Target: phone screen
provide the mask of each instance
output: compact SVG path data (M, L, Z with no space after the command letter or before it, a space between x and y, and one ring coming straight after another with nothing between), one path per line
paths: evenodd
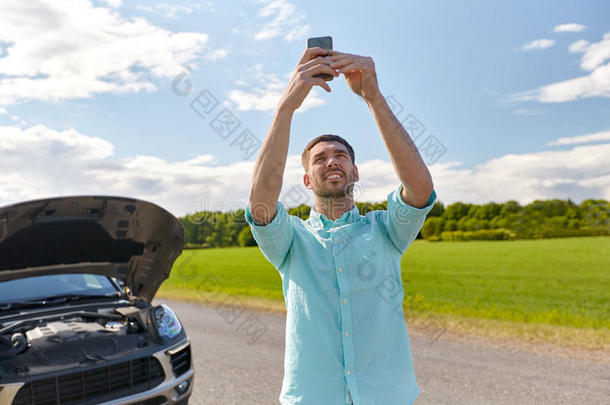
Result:
M308 38L307 41L307 46L308 48L313 47L319 47L323 49L330 50L332 50L332 37L328 36L323 36L325 37L320 37Z
M319 47L326 50L332 50L332 36L325 36L323 37L315 37L307 39L307 48L315 47ZM314 75L314 77L319 77L325 80L325 81L329 81L333 80L333 76L325 73L320 73L322 74Z

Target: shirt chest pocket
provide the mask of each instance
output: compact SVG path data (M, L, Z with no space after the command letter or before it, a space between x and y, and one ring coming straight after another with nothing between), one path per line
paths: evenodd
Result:
M346 243L341 253L343 258L349 279L350 288L353 292L367 290L373 290L379 285L383 283L393 272L387 258L388 252L384 250L386 247L375 234L373 229L369 227L350 234L346 239L349 243Z

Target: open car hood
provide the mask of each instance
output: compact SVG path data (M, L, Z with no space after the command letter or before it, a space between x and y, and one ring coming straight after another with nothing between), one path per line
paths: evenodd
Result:
M114 277L125 282L133 294L147 301L151 301L161 284L169 275L171 267L183 249L184 231L182 224L171 214L153 203L129 198L106 196L76 196L44 199L25 202L0 208L0 281L50 274L69 273L90 273Z

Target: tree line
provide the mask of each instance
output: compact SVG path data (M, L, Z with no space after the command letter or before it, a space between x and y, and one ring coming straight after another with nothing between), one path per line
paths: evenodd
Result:
M432 241L488 240L507 240L579 236L610 235L610 201L598 199L588 199L577 205L570 200L552 199L548 200L537 200L523 206L513 200L502 203L490 202L482 205L458 202L446 206L438 200L429 213L417 238ZM238 246L257 246L244 216L244 208L229 212L217 212L203 211L180 218L185 230L185 248L204 248ZM374 210L387 210L387 201L378 203L356 202L361 215ZM304 220L308 218L311 206L303 205L287 209L288 213Z

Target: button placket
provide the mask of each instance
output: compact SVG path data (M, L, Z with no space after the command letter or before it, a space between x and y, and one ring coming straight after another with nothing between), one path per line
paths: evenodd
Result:
M354 374L355 354L353 343L353 339L350 338L351 334L348 332L352 330L352 318L351 309L349 305L340 305L340 312L343 330L343 337L342 342L343 344L345 375L348 384L351 388L352 396L358 392ZM342 249L339 253L334 255L336 274L339 287L339 296L344 297L342 303L346 304L349 290L348 275L348 271L345 267L345 246L340 245L344 242L338 237L333 234L332 241L333 249Z

